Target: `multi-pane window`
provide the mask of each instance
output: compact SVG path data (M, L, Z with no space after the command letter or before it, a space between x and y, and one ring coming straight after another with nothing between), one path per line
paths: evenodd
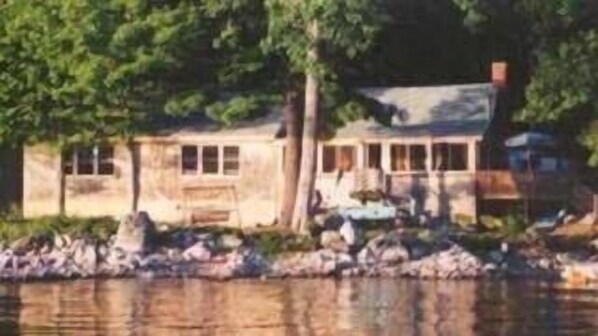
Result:
M181 155L182 159L181 163L182 173L185 175L193 175L197 173L198 169L198 147L196 146L185 145L181 147Z
M355 163L355 146L340 146L324 145L322 151L322 172L327 173L333 172L336 170L341 170L347 172L353 170Z
M372 169L381 169L382 148L381 144L368 144L367 146L366 157L366 167Z
M114 151L112 146L101 145L99 146L70 148L62 152L63 168L63 172L68 175L114 175Z
M182 174L189 175L194 175L200 173L206 175L238 175L240 165L239 161L240 151L238 146L225 146L221 147L212 145L206 146L185 145L181 147L181 164Z
M426 170L426 159L427 157L425 145L419 144L413 144L409 145L403 144L394 144L390 146L391 168L392 171L422 171Z
M235 146L225 146L223 149L223 171L224 175L238 175L239 171L239 148Z
M203 146L202 149L202 174L218 174L219 170L219 151L218 146Z
M433 169L439 171L460 171L467 170L467 144L443 143L437 143L433 145Z

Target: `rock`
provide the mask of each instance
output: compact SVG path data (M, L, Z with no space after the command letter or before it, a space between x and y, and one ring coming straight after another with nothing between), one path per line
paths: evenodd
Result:
M185 260L204 261L209 261L211 257L211 251L205 246L203 242L199 242L184 251L182 255Z
M576 216L572 214L568 214L564 216L562 223L565 225L573 223L578 219L577 216Z
M73 260L75 264L81 268L84 273L91 274L95 273L95 271L97 264L97 255L95 250L95 246L88 244L82 246L75 251L73 255Z
M584 285L588 283L598 281L598 263L575 263L573 264L565 265L562 270L560 275L562 279L566 281L569 285Z
M119 248L128 253L145 253L151 251L153 248L153 243L155 239L156 232L154 223L151 220L146 212L139 212L133 215L126 215L121 221L119 225L114 246Z
M357 235L355 226L352 220L348 219L343 222L343 223L339 230L339 232L343 239L347 244L349 246L354 246L357 242Z
M312 275L328 275L333 273L337 268L336 258L336 254L333 250L329 249L323 249L307 254L303 261L305 267Z
M55 235L54 238L54 243L53 243L55 248L60 249L66 248L70 246L72 242L72 240L70 236L66 234L61 234L63 235Z
M407 250L403 247L399 245L395 245L384 249L380 255L379 260L385 263L392 264L401 262L409 260L409 254Z
M172 242L174 243L176 247L183 249L187 249L194 245L198 240L197 236L192 232L189 230L182 230L174 233L171 238Z
M505 254L498 250L494 250L496 251L491 251L488 255L489 259L495 264L500 264L504 262L506 258Z
M336 264L338 269L342 270L356 266L356 263L353 257L347 253L338 253L336 256Z
M325 230L331 230L335 231L339 230L345 221L345 220L342 216L338 215L331 215L326 218L323 223L323 226Z
M10 249L15 253L25 253L26 251L30 246L32 242L32 237L30 236L24 236L12 242L9 246Z
M234 235L229 234L225 234L220 236L218 243L219 248L226 250L233 250L238 248L244 243L241 239Z
M588 244L589 246L590 247L596 251L598 251L598 239L594 239L596 240L593 240Z
M591 212L589 213L588 213L580 219L578 223L586 225L595 225L598 221L598 220L595 215Z
M166 252L166 255L168 259L172 262L176 263L181 261L182 260L183 260L182 252L180 249L176 248L172 249L168 249Z
M358 253L357 258L357 262L360 264L365 265L369 265L377 263L378 259L378 258L374 253L370 247L366 246Z
M332 250L338 252L348 252L348 245L339 232L335 231L327 230L328 231L323 231L320 238L320 242L323 248Z
M390 233L380 235L369 241L366 247L368 249L378 262L389 263L395 263L409 260L409 251L402 245L400 237L395 231Z

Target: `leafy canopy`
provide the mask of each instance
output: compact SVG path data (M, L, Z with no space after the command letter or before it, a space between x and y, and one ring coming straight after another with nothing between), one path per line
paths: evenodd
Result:
M185 1L159 3L142 0L115 0L105 1L83 0L50 0L40 1L8 0L0 13L0 67L4 70L0 75L0 142L22 142L55 141L59 143L84 142L107 136L126 135L141 129L158 114L164 112L164 107L170 99L179 100L169 103L166 111L174 113L192 109L203 102L201 95L188 92L181 96L177 96L184 88L167 81L169 74L183 66L184 55L200 30L198 12L192 4Z

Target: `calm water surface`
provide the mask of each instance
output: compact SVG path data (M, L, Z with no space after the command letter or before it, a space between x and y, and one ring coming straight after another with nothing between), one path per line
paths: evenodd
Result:
M221 283L196 280L122 280L88 281L0 285L0 334L100 335L370 335L598 335L598 291L593 289L573 290L532 283L427 282L396 280L365 279L352 281L317 280L241 281Z

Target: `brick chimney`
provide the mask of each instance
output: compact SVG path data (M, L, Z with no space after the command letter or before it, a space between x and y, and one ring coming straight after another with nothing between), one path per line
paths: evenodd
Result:
M491 76L492 84L498 89L504 89L507 87L508 75L508 66L507 62L501 61L497 61L492 63L491 72Z

